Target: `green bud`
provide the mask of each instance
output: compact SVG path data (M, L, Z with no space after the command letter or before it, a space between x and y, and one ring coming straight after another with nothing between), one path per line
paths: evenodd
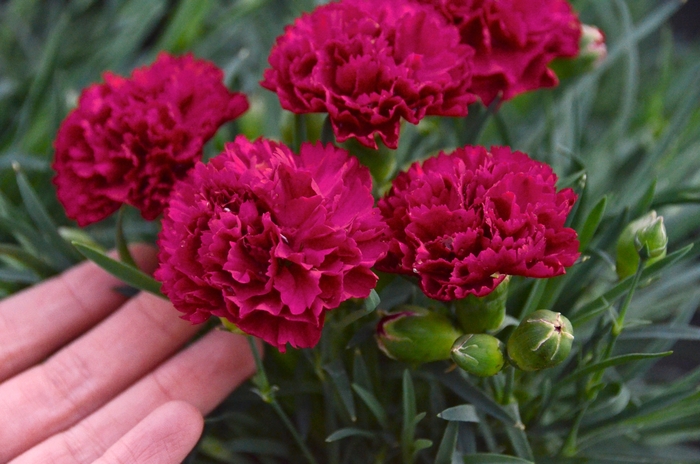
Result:
M514 331L507 342L508 355L515 366L522 370L532 371L554 367L562 362L570 352L573 339L573 331L570 321L560 313L547 310L537 310L525 318Z
M506 310L506 302L508 294L508 288L510 276L507 276L492 292L481 298L471 295L466 298L454 301L456 315L461 328L467 333L475 334L498 329L504 321Z
M461 335L447 317L421 307L413 306L404 306L401 311L390 314L381 319L377 327L376 337L379 348L388 356L393 359L414 364L418 364L450 358L450 351L455 339Z
M454 362L462 369L471 374L481 377L489 377L498 373L502 368L504 364L504 346L502 342L493 336L486 334L466 334L456 340L451 349L451 356Z
M618 276L621 280L636 273L641 257L645 260L645 267L663 258L666 254L668 239L662 216L658 216L654 210L633 221L624 229L617 242L616 255L616 268Z

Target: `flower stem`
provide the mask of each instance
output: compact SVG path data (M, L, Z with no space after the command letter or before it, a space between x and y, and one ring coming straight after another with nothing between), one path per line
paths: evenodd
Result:
M268 378L263 365L261 357L254 339L249 336L248 340L255 362L257 370L256 381L259 390L258 392L264 402L270 404L289 431L309 463L312 464L317 464L317 462L293 424L276 399L275 394L276 389L270 386Z
M513 391L514 387L515 379L515 369L512 365L508 365L505 369L506 380L502 399L503 404L509 404L512 400Z
M591 402L587 402L579 412L575 419L571 429L560 451L560 455L566 457L571 457L575 455L577 451L577 447L576 445L578 433L582 420Z

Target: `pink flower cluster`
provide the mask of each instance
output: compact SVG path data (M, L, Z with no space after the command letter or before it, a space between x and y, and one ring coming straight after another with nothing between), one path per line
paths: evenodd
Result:
M508 275L551 277L562 274L579 256L575 230L563 226L577 195L570 189L556 191L556 177L551 168L507 147L465 147L416 164L396 178L390 191L374 206L370 172L345 150L329 145L303 143L297 156L282 144L263 139L251 142L240 136L207 164L200 163L203 146L222 124L239 116L249 107L245 96L225 89L222 72L211 63L187 55L179 58L162 53L152 66L138 69L127 79L106 72L105 83L88 87L57 133L54 183L68 215L83 226L107 217L124 203L136 206L149 221L166 209L159 238L160 265L155 275L165 293L187 321L200 324L212 316L221 317L284 351L288 344L296 348L313 347L319 340L326 313L350 298L366 298L379 279L370 268L417 277L426 296L445 301L489 294ZM376 148L376 135L390 148L397 148L402 119L415 125L427 115L466 116L468 105L480 98L486 104L558 82L547 66L552 59L577 54L581 27L567 0L344 0L321 6L289 26L273 48L262 86L277 93L283 108L298 113L327 112L338 141L355 138L364 145Z
M401 119L416 124L426 115L463 116L467 114L467 105L479 97L488 106L499 94L504 101L526 91L556 85L556 74L546 66L556 57L574 57L578 52L581 24L566 0L344 0L322 6L300 18L280 36L269 57L270 68L266 70L262 85L278 94L282 107L295 113L327 112L337 138L341 142L353 137L366 146L376 148L375 134L390 148L397 148Z
M55 140L54 182L60 202L64 205L67 215L83 226L104 219L126 203L138 208L146 219L154 219L163 211L175 181L184 177L202 155L202 147L215 133L222 124L239 116L248 108L247 98L242 94L229 92L223 84L223 73L211 63L191 56L174 57L163 52L151 66L135 70L129 79L109 73L104 74L105 83L93 85L83 91L78 105L62 123Z
M298 19L278 40L269 57L271 68L266 70L262 86L278 94L282 107L295 113L327 112L337 138L341 142L353 137L366 146L376 148L375 134L380 136L384 144L391 148L397 148L401 119L416 124L426 115L461 116L467 115L467 105L476 99L468 90L471 79L471 60L474 50L460 43L459 33L440 14L413 1L377 0L347 0L322 6Z
M386 252L386 226L374 205L369 172L344 150L328 145L303 144L299 156L294 155L286 146L262 139L251 142L240 136L207 164L198 163L189 178L177 184L164 218L159 243L161 264L155 275L163 284L163 290L186 319L194 323L204 322L212 315L228 319L244 332L257 336L284 351L287 343L296 348L311 347L318 342L326 313L347 299L367 297L378 280L370 269Z
M470 294L481 296L488 294L508 275L515 275L544 278L562 274L579 257L576 231L563 226L577 196L570 188L556 192L556 176L548 165L534 161L521 152L513 152L507 147L492 147L490 152L482 147L467 146L448 154L443 153L420 164L416 163L396 178L391 189L379 202L379 207L391 230L392 237L388 254L377 266L379 270L418 276L422 290L429 297L446 301L464 298Z

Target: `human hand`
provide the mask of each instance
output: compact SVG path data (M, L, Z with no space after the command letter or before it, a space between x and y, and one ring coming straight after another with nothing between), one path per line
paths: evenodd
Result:
M93 463L105 464L128 463L168 464L181 462L197 442L203 427L202 415L209 412L255 370L254 363L244 336L215 330L181 351L176 351L200 329L176 317L177 313L167 301L143 292L128 300L113 289L123 284L91 263L83 263L54 278L0 302L0 463L25 464L47 463L60 464ZM137 246L134 252L144 270L155 268L155 252L151 247Z

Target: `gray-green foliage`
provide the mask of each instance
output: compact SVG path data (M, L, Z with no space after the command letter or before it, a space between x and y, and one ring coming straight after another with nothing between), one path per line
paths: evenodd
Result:
M674 42L667 20L682 4L677 0L580 0L574 2L585 22L600 26L608 36L609 58L596 72L562 82L560 88L529 93L503 105L495 115L475 106L466 120L428 118L418 126L404 126L397 155L381 169L396 170L438 151L467 143L508 144L554 166L562 186L572 186L580 196L570 221L585 240L582 259L563 277L542 281L513 278L507 309L516 319L540 307L563 313L573 322L576 337L571 356L561 366L531 374L507 370L488 380L477 379L438 363L412 371L379 353L372 336L378 314L353 302L331 313L318 348L280 355L269 349L265 361L270 382L279 387L275 396L320 463L409 462L452 462L462 454L464 462L617 463L700 462L700 451L690 443L700 441L700 368L696 368L700 330L688 326L700 302L700 273L698 237L700 222L700 45ZM153 60L158 50L190 51L224 68L228 86L248 93L253 107L247 116L223 128L206 149L210 156L238 132L280 138L292 119L281 111L275 95L258 87L273 40L294 17L318 3L311 0L81 0L69 1L11 0L0 2L0 297L62 270L78 259L68 243L82 236L62 215L50 182L53 135L83 87L98 80L106 69L123 74ZM187 462L286 463L306 462L273 409L243 385L208 419L205 435ZM612 323L635 281L632 276L619 283L613 269L615 241L628 222L654 208L664 217L669 236L668 256L644 270L627 312L625 326L606 362L603 358ZM400 278L377 290L384 310L403 303L429 305ZM152 238L156 229L131 213L124 222L127 239ZM114 219L87 229L100 246L113 246ZM672 349L676 353L660 362L653 356ZM437 414L460 405L471 405L447 414ZM360 319L349 314L353 311L365 311ZM21 165L19 178L12 163Z

